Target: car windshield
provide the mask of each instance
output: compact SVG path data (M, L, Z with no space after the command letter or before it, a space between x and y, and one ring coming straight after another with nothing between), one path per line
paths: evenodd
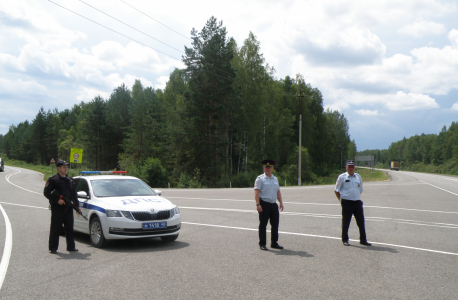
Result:
M146 184L140 180L136 179L97 179L93 180L90 180L92 187L93 192L96 197L109 197L132 196L156 196L156 193Z

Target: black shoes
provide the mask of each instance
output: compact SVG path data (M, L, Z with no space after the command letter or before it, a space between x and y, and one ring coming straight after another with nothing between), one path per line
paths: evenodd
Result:
M267 251L268 249L265 245L261 245L260 248L262 250L263 250Z
M78 251L78 249L74 248L72 249L67 249L67 251Z
M363 241L359 243L362 245L369 246L371 246L371 244L366 241Z
M349 242L348 241L344 241L343 244L345 246L350 246Z
M50 250L50 253L53 254L57 254L57 251L55 250Z
M272 243L271 248L278 249L284 249L284 247L279 245L278 242L277 244L273 244Z

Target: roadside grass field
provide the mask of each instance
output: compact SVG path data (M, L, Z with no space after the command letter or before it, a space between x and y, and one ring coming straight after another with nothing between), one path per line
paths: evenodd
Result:
M58 172L54 164L47 166L25 163L27 162L12 159L8 159L5 154L0 154L0 157L2 157L6 166L18 167L33 170L39 172L43 174L43 180L45 181L51 176ZM378 170L372 170L364 168L356 168L355 172L357 172L362 178L363 182L367 182L382 181L390 179L386 172ZM337 178L341 173L337 171L328 176L316 178L318 179L312 183L306 183L302 185L326 185L335 184ZM70 170L69 168L69 176L77 176L78 172L74 169Z
M374 170L372 170L364 168L356 168L355 172L359 174L364 182L372 182L389 180L389 176L388 176L386 171ZM316 184L320 185L324 185L335 184L338 176L342 173L339 172L335 172L328 176L318 178ZM308 185L316 185L314 184L305 184Z
M0 156L1 157L3 158L5 166L18 167L36 171L43 174L43 180L45 181L51 176L56 173L57 173L57 170L55 165L46 166L35 164L30 164L23 161L16 160L12 159L8 159L5 154L1 153Z

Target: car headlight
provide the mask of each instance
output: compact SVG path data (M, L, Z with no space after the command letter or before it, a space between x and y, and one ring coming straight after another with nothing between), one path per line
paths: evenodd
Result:
M177 206L173 209L175 214L180 214L180 212L178 208L178 206Z
M132 215L129 211L122 211L120 212L124 215L123 216L129 219L134 220L133 216Z
M121 211L113 210L106 210L106 213L107 217L122 217L121 213L119 212Z

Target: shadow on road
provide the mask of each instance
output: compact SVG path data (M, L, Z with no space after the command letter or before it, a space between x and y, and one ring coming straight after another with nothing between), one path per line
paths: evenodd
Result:
M53 254L59 257L58 258L58 259L73 260L89 260L91 255L91 253L72 252L57 252L57 254Z
M399 253L399 251L397 249L388 247L376 246L373 245L369 247L365 246L353 245L350 246L354 247L359 248L363 250L370 251L379 251L379 252L383 251L393 253Z
M147 238L133 239L117 240L113 240L108 243L106 247L99 249L103 251L116 252L149 252L166 251L177 250L185 248L189 246L189 243L179 241L179 236L177 241L171 242L165 242L158 238ZM92 248L89 237L90 236L82 233L75 232L74 235L75 242L87 245L87 246ZM65 237L61 237L61 243L65 244Z
M310 254L305 251L298 251L286 249L282 249L284 250L279 250L271 251L276 255L287 256L291 256L308 257L314 257L314 255ZM270 250L269 251L270 253Z

